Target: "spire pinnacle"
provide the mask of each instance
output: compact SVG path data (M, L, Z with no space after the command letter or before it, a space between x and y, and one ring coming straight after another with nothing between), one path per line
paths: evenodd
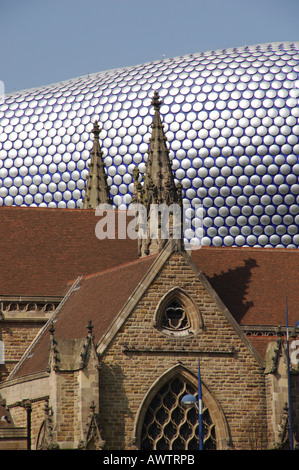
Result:
M178 206L182 209L182 191L181 187L176 187L169 155L169 151L160 112L162 101L159 96L155 90L151 104L154 106L154 115L151 127L152 131L149 146L147 163L143 187L139 181L139 173L136 167L134 171L134 187L133 202L137 202L145 206L149 228L151 221L158 226L157 237L153 237L152 233L148 232L146 237L139 240L139 256L143 257L160 251L167 242L165 236L161 214L156 212L156 208L166 206L174 210L174 205ZM182 242L182 229L180 229L181 244ZM171 231L169 238L173 238L173 231ZM174 221L173 215L169 218ZM181 219L179 223L181 225Z
M159 96L157 91L155 91L154 94L151 104L153 105L155 111L159 111L161 104L162 104L162 100L159 99Z
M108 188L107 181L107 177L105 171L103 160L103 153L100 146L99 137L101 130L98 124L98 121L96 120L93 127L92 132L94 134L94 138L93 147L91 153L91 160L89 166L89 174L87 179L85 196L83 203L83 209L95 209L100 204L111 204L111 201Z
M152 104L154 108L154 116L152 126L152 134L150 139L144 187L147 204L156 203L158 204L165 203L169 205L177 201L177 193L173 173L169 156L169 150L167 144L167 140L161 118L160 109L162 102L156 90L152 100Z

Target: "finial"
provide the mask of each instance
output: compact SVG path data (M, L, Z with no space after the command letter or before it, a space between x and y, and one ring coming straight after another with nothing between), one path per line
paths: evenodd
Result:
M94 136L98 138L99 136L99 134L101 130L98 124L98 120L95 120L94 125L92 131L92 132L94 135Z
M54 335L55 330L53 321L51 321L50 328L49 327L49 332L51 336L55 336Z
M155 111L159 110L162 103L162 100L159 99L159 96L157 91L155 90L153 97L152 103L151 103L154 107L154 109Z
M279 337L283 336L283 334L281 326L279 325L277 328L277 336Z
M50 399L46 398L44 407L44 411L47 416L51 415L50 414L49 400Z
M96 407L94 401L92 401L90 406L90 410L93 415L95 412Z
M132 173L133 175L134 182L135 181L137 182L139 178L139 170L136 164L135 166Z
M88 334L91 336L92 335L93 327L91 319L90 321L89 319L87 327L88 331Z

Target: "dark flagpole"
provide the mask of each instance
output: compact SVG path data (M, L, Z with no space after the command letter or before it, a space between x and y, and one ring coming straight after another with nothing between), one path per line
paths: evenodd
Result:
M290 369L289 348L289 339L288 318L288 308L287 297L286 299L286 324L287 344L287 364L288 384L288 403L289 423L289 434L290 446L290 450L293 450L293 439L292 420L291 399L291 394L290 373Z
M200 358L198 361L198 402L199 422L199 450L203 450L203 426L202 413L203 409L202 402L202 394L201 383L200 364Z

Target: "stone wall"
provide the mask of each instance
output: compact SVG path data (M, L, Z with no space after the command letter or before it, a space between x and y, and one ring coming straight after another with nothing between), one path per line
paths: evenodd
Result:
M123 317L122 313L98 347L101 354L99 376L98 371L98 359L93 349L85 368L78 370L51 370L50 376L44 373L44 377L34 377L26 382L21 381L0 386L0 392L11 410L16 426L26 426L26 412L16 401L28 398L32 401L32 448L36 447L38 436L44 417L44 407L47 394L53 414L54 434L60 448L76 448L83 438L90 405L94 403L99 412L102 439L106 441L105 450L140 448L140 434L145 413L150 401L161 387L177 374L197 387L198 359L200 358L203 400L216 427L217 449L253 450L272 447L276 443L282 403L285 397L285 369L278 370L277 375L269 374L265 377L262 361L220 300L202 275L198 273L185 255L173 253L166 261L157 267L155 263L138 289L144 290L140 298L134 293L131 299L136 299L136 305ZM163 301L170 292L176 292L188 312L191 325L191 333L165 331L161 326L160 310L163 306ZM283 360L279 363L283 369Z
M16 428L25 428L27 433L27 414L24 406L26 401L29 400L31 404L31 448L35 450L40 429L45 417L45 413L44 410L46 401L49 397L49 385L48 378L45 374L41 374L33 379L25 381L19 380L14 380L9 383L8 381L6 387L3 382L0 388L0 394L5 400L6 404L9 408L14 424Z
M179 253L172 255L150 285L135 309L126 321L103 355L100 376L100 414L103 437L106 441L105 449L115 449L130 448L132 442L139 442L136 433L136 420L142 403L151 388L170 369L179 364L192 373L196 384L198 360L200 355L202 381L214 397L227 420L231 438L231 449L250 449L250 431L253 420L261 428L266 429L266 404L264 374L261 366L229 322L205 285L200 281L184 258ZM173 287L179 287L195 300L203 319L203 326L196 333L187 336L167 335L156 328L154 322L157 305L163 296ZM232 354L232 347L236 352Z
M0 339L4 344L4 364L0 364L0 382L5 380L16 365L20 360L22 356L30 345L44 324L44 322L36 321L24 321L20 320L0 321Z
M62 447L68 447L72 448L74 444L74 434L78 425L78 420L76 415L75 417L75 404L78 398L77 372L60 372L57 378L56 384L57 388L56 393L58 397L57 404L57 408L55 409L55 418L57 433L57 442L62 443Z
M4 345L4 364L0 364L0 382L5 380L18 362L40 330L51 316L62 299L61 297L49 298L48 299L29 297L4 297L0 298L0 340Z

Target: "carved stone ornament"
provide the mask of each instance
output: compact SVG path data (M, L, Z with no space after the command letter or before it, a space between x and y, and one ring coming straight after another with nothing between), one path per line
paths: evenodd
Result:
M39 450L58 450L59 446L55 438L55 434L53 430L54 426L53 425L52 415L53 415L51 407L49 407L48 401L46 401L44 410L45 412L45 418L38 437L37 448Z
M102 439L99 422L99 417L98 413L95 413L95 406L93 401L90 407L90 413L86 425L85 438L78 443L78 449L85 450L103 450L106 442Z

